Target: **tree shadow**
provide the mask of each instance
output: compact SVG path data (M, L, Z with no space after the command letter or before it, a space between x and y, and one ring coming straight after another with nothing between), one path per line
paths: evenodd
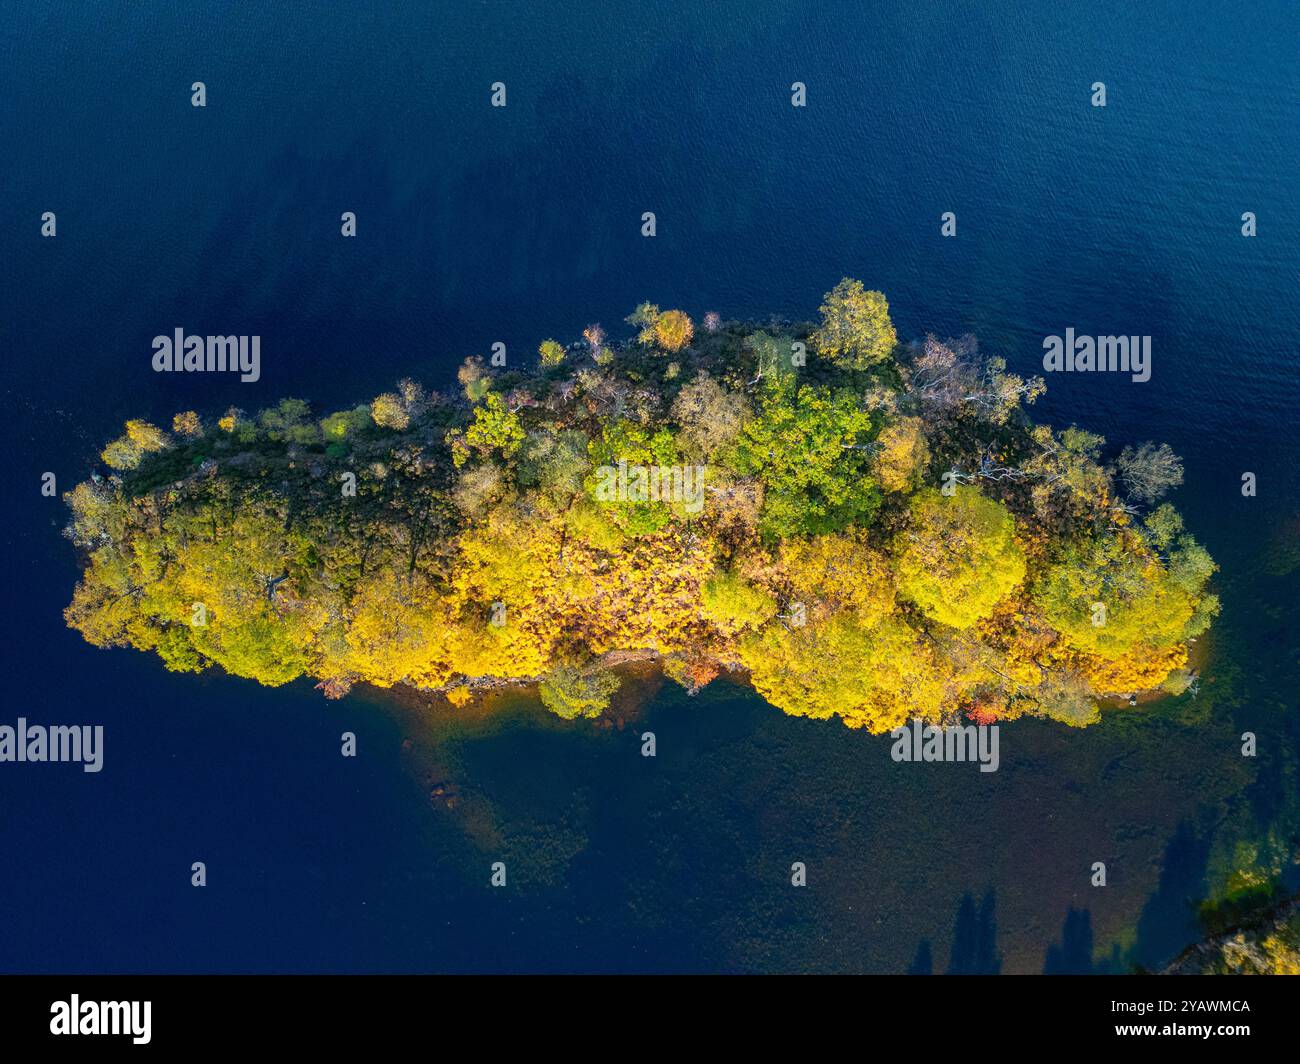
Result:
M1095 970L1093 963L1093 935L1090 912L1086 909L1075 909L1072 905L1065 918L1060 943L1051 945L1047 948L1043 972L1048 975L1071 974L1094 974Z
M915 957L906 971L906 975L933 975L933 960L931 946L929 940L923 939L918 945Z
M963 896L956 915L953 944L948 971L952 975L1000 974L1002 960L996 949L995 890L988 890L978 907L969 891Z
M1130 963L1143 967L1155 967L1177 954L1190 942L1200 937L1196 907L1207 893L1206 871L1210 846L1210 835L1200 836L1189 821L1183 819L1166 847L1158 887L1144 907L1138 922L1136 939L1130 954Z

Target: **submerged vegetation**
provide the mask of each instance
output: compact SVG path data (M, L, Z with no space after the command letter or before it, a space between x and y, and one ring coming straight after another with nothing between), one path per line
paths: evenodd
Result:
M543 704L564 717L599 715L618 685L613 665L650 658L691 691L725 671L745 678L784 712L886 732L914 716L941 723L963 715L982 724L1032 714L1082 726L1098 718L1098 698L1188 687L1187 645L1207 628L1219 605L1205 587L1216 566L1162 497L1183 476L1176 455L1154 444L1126 450L1108 466L1098 435L1034 424L1024 410L1044 389L980 353L973 337L899 344L884 296L847 279L826 295L819 323L743 325L642 304L628 320L635 337L616 344L595 324L572 346L546 339L529 369L464 362L457 396L433 394L408 379L369 404L321 416L293 398L253 416L235 408L211 421L190 410L176 415L170 432L136 420L102 454L112 473L83 482L66 496L85 569L65 617L91 644L152 650L174 671L219 668L272 686L310 675L332 697L360 682L436 689L460 705L485 686L537 681Z

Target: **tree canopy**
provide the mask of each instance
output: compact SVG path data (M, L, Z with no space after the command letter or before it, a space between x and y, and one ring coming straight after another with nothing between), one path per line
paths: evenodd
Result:
M820 323L724 324L713 314L698 335L687 314L643 303L628 319L635 332L622 341L589 324L582 345L545 340L522 369L466 359L455 395L440 395L406 378L370 402L323 413L294 398L258 412L176 413L170 433L136 418L102 451L105 467L65 495L82 573L64 617L91 645L149 650L174 672L216 668L272 686L309 676L332 698L360 683L440 691L458 705L487 687L536 683L543 705L567 719L601 714L620 683L611 669L624 660L652 660L691 691L724 673L749 681L769 702L787 712L884 732L916 715L932 722L1009 720L1029 713L1080 726L1097 719L1099 700L1186 680L1189 642L1207 629L1219 606L1209 587L1216 565L1163 496L1182 479L1177 455L1153 443L1123 450L1107 465L1105 440L1082 429L1034 425L1023 408L1043 390L967 339L898 344L883 296L847 279L825 297Z
M827 295L821 309L821 324L812 337L819 352L845 368L864 369L889 359L897 342L897 336L889 314L888 302L882 292L866 290L861 281L845 278Z

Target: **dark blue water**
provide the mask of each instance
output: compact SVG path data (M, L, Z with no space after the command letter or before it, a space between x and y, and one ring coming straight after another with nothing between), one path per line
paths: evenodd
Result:
M1283 866L1296 855L1298 419L1300 91L1294 4L872 4L640 3L303 5L10 3L0 21L0 355L4 366L6 719L104 723L107 767L95 776L64 766L0 766L0 970L871 969L994 967L993 956L961 956L977 923L1008 970L1038 970L1065 952L1074 968L1156 963L1196 935L1188 901L1212 893L1273 832L1266 863ZM641 710L664 750L648 777L627 733L548 723L521 705L491 724L452 726L408 705L324 701L306 685L273 691L221 677L173 677L139 653L90 649L60 619L77 573L58 502L38 495L43 471L71 488L126 417L256 407L293 394L332 408L371 397L405 374L446 386L460 360L500 340L526 358L543 336L573 337L591 320L613 327L641 300L729 317L813 316L821 294L847 273L887 292L900 335L972 331L1020 372L1035 371L1046 333L1150 333L1154 352L1151 382L1104 375L1053 377L1038 415L1102 432L1113 449L1153 437L1183 454L1188 476L1175 501L1220 563L1224 614L1207 644L1202 696L1078 732L1031 722L1006 731L1004 769L992 778L898 771L877 739L783 716L725 685L691 702L665 688ZM263 376L255 386L150 372L151 337L175 329L262 336ZM430 761L462 789L457 810L432 808L425 793ZM523 870L508 895L486 890L488 863L504 852ZM1242 763L1234 737L1249 727L1265 738L1257 763ZM810 891L794 897L786 884L791 860L810 861ZM1085 869L1108 860L1113 886L1090 891ZM358 732L363 757L338 757L341 730ZM358 238L338 236L342 211L358 213ZM208 863L209 887L189 887L193 860ZM939 237L941 212L957 213L958 238ZM39 237L44 210L58 213L58 237ZM507 83L508 107L488 106L493 81ZM791 82L807 83L808 107L790 107ZM1241 472L1258 474L1258 497L1240 496ZM640 237L641 212L657 213L658 236ZM193 81L207 83L208 107L189 106ZM1089 106L1092 82L1106 82L1108 107ZM1240 236L1242 212L1257 213L1259 236Z

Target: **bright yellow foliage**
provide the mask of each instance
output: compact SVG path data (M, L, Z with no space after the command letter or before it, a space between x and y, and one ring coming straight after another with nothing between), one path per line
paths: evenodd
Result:
M890 492L902 492L914 489L927 465L930 457L921 419L916 417L903 417L885 427L882 431L877 441L881 448L876 457L876 472L882 488Z
M1026 570L1024 552L1014 538L1014 521L1004 506L983 496L971 486L958 485L950 497L928 488L913 497L910 509L911 527L899 537L894 550L900 592L934 620L956 628L966 628L987 615L1023 580Z
M65 496L83 571L64 616L93 646L131 646L156 653L170 671L195 672L212 666L271 686L310 676L335 698L361 683L442 691L454 705L507 682L537 683L543 703L565 718L602 713L618 686L609 668L631 660L655 661L692 692L725 671L743 677L784 712L885 732L916 716L932 722L1009 720L1028 713L1083 727L1097 718L1097 695L1154 689L1187 667L1187 643L1205 630L1219 605L1205 587L1216 567L1169 506L1136 518L1116 506L1099 438L1073 428L1057 435L1011 417L1024 389L996 360L980 368L966 347L942 365L885 366L898 347L884 296L847 279L828 294L813 344L831 358L805 372L788 358L800 335L712 328L696 347L690 317L643 303L629 319L643 347L620 344L593 327L586 338L596 358L571 375L539 367L497 375L476 359L461 368L466 402L430 394L409 379L370 403L319 417L297 399L249 416L231 407L207 435L196 411L175 415L175 437L136 419L102 453L113 472L80 483ZM964 471L1020 461L1013 475L980 479L946 494L932 488L931 450ZM679 497L634 497L629 485L650 481L649 469ZM566 348L550 339L538 348L545 368L563 365Z
M653 325L655 342L665 350L674 353L679 351L690 343L694 334L694 327L690 318L681 310L670 310L661 314Z

